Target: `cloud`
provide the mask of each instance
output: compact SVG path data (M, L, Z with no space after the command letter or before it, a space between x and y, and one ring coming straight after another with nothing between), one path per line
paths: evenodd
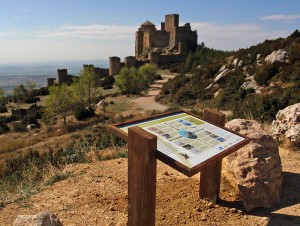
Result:
M13 15L13 18L18 19L30 19L30 17L28 16L19 16L15 15L14 17Z
M14 35L18 32L13 31L9 31L1 32L0 30L0 38L2 38Z
M271 31L273 32L264 31L263 27L259 26L255 24L220 24L204 22L196 22L191 24L192 29L198 31L198 43L205 42L206 46L211 47L216 49L229 50L236 50L240 48L246 48L264 41L266 39L273 39L289 35L289 33L285 31Z
M262 20L281 21L282 22L294 23L297 19L300 19L300 14L290 15L276 14L278 15L272 15L261 17L259 18Z
M134 36L137 26L129 26L111 25L93 24L91 25L65 25L57 29L38 32L37 31L36 36L45 38L56 39L87 39L110 40L134 39Z

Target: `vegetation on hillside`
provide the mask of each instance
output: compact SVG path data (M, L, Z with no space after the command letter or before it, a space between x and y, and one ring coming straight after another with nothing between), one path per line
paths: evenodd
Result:
M160 96L156 99L163 101L182 107L214 107L222 110L230 110L234 113L232 117L251 118L264 122L269 122L274 119L277 112L281 109L295 103L300 102L300 32L297 30L286 38L281 38L274 40L267 40L262 43L252 47L234 52L225 52L208 48L203 44L198 47L195 53L190 53L187 58L185 63L180 66L180 75L170 81L164 86ZM275 62L272 64L264 61L266 56L280 49L288 52L288 62ZM259 91L249 88L242 87L247 78L252 76L259 87ZM227 75L217 82L214 81L222 66L228 70ZM232 63L235 58L241 65L233 65Z

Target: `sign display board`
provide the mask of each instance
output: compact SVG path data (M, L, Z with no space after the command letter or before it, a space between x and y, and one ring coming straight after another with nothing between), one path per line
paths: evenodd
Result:
M180 111L142 120L121 124L112 125L113 130L117 130L124 134L128 134L128 128L134 126L138 126L151 133L157 136L157 157L162 161L189 176L190 176L200 171L202 166L217 158L221 158L231 153L247 143L248 139L227 129L215 125L186 112Z

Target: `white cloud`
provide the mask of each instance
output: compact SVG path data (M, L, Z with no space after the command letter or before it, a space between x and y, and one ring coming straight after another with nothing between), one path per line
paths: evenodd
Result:
M30 17L28 16L20 16L17 15L13 16L13 18L18 19L30 19Z
M95 24L91 25L65 25L57 29L53 30L42 31L35 34L39 37L53 39L87 39L110 40L117 40L130 39L134 39L135 35L136 26L130 26L110 25Z
M273 39L287 36L289 33L285 31L276 31L268 32L263 30L263 28L255 24L221 24L201 22L191 23L192 30L198 30L198 43L205 42L206 46L211 47L216 49L229 50L236 50L240 48L246 48L264 41L266 39Z
M17 34L17 32L13 31L7 31L1 32L0 30L0 38L3 38Z
M262 20L266 20L279 21L284 22L293 23L298 19L300 19L300 14L291 15L275 14L277 15L272 15L261 17L259 18Z

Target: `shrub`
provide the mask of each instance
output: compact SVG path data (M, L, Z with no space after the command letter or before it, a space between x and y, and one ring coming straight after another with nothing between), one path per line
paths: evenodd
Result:
M94 115L95 117L95 113L93 109L88 107L86 108L83 107L79 105L74 108L73 113L76 119L78 120L82 120L93 117Z
M0 134L4 134L8 132L9 132L9 128L5 123L0 121Z
M27 130L26 125L24 125L24 124L19 122L15 122L14 124L13 122L12 130L15 132L26 132Z
M4 113L7 112L7 108L5 104L6 103L2 103L1 105L0 103L0 113Z

